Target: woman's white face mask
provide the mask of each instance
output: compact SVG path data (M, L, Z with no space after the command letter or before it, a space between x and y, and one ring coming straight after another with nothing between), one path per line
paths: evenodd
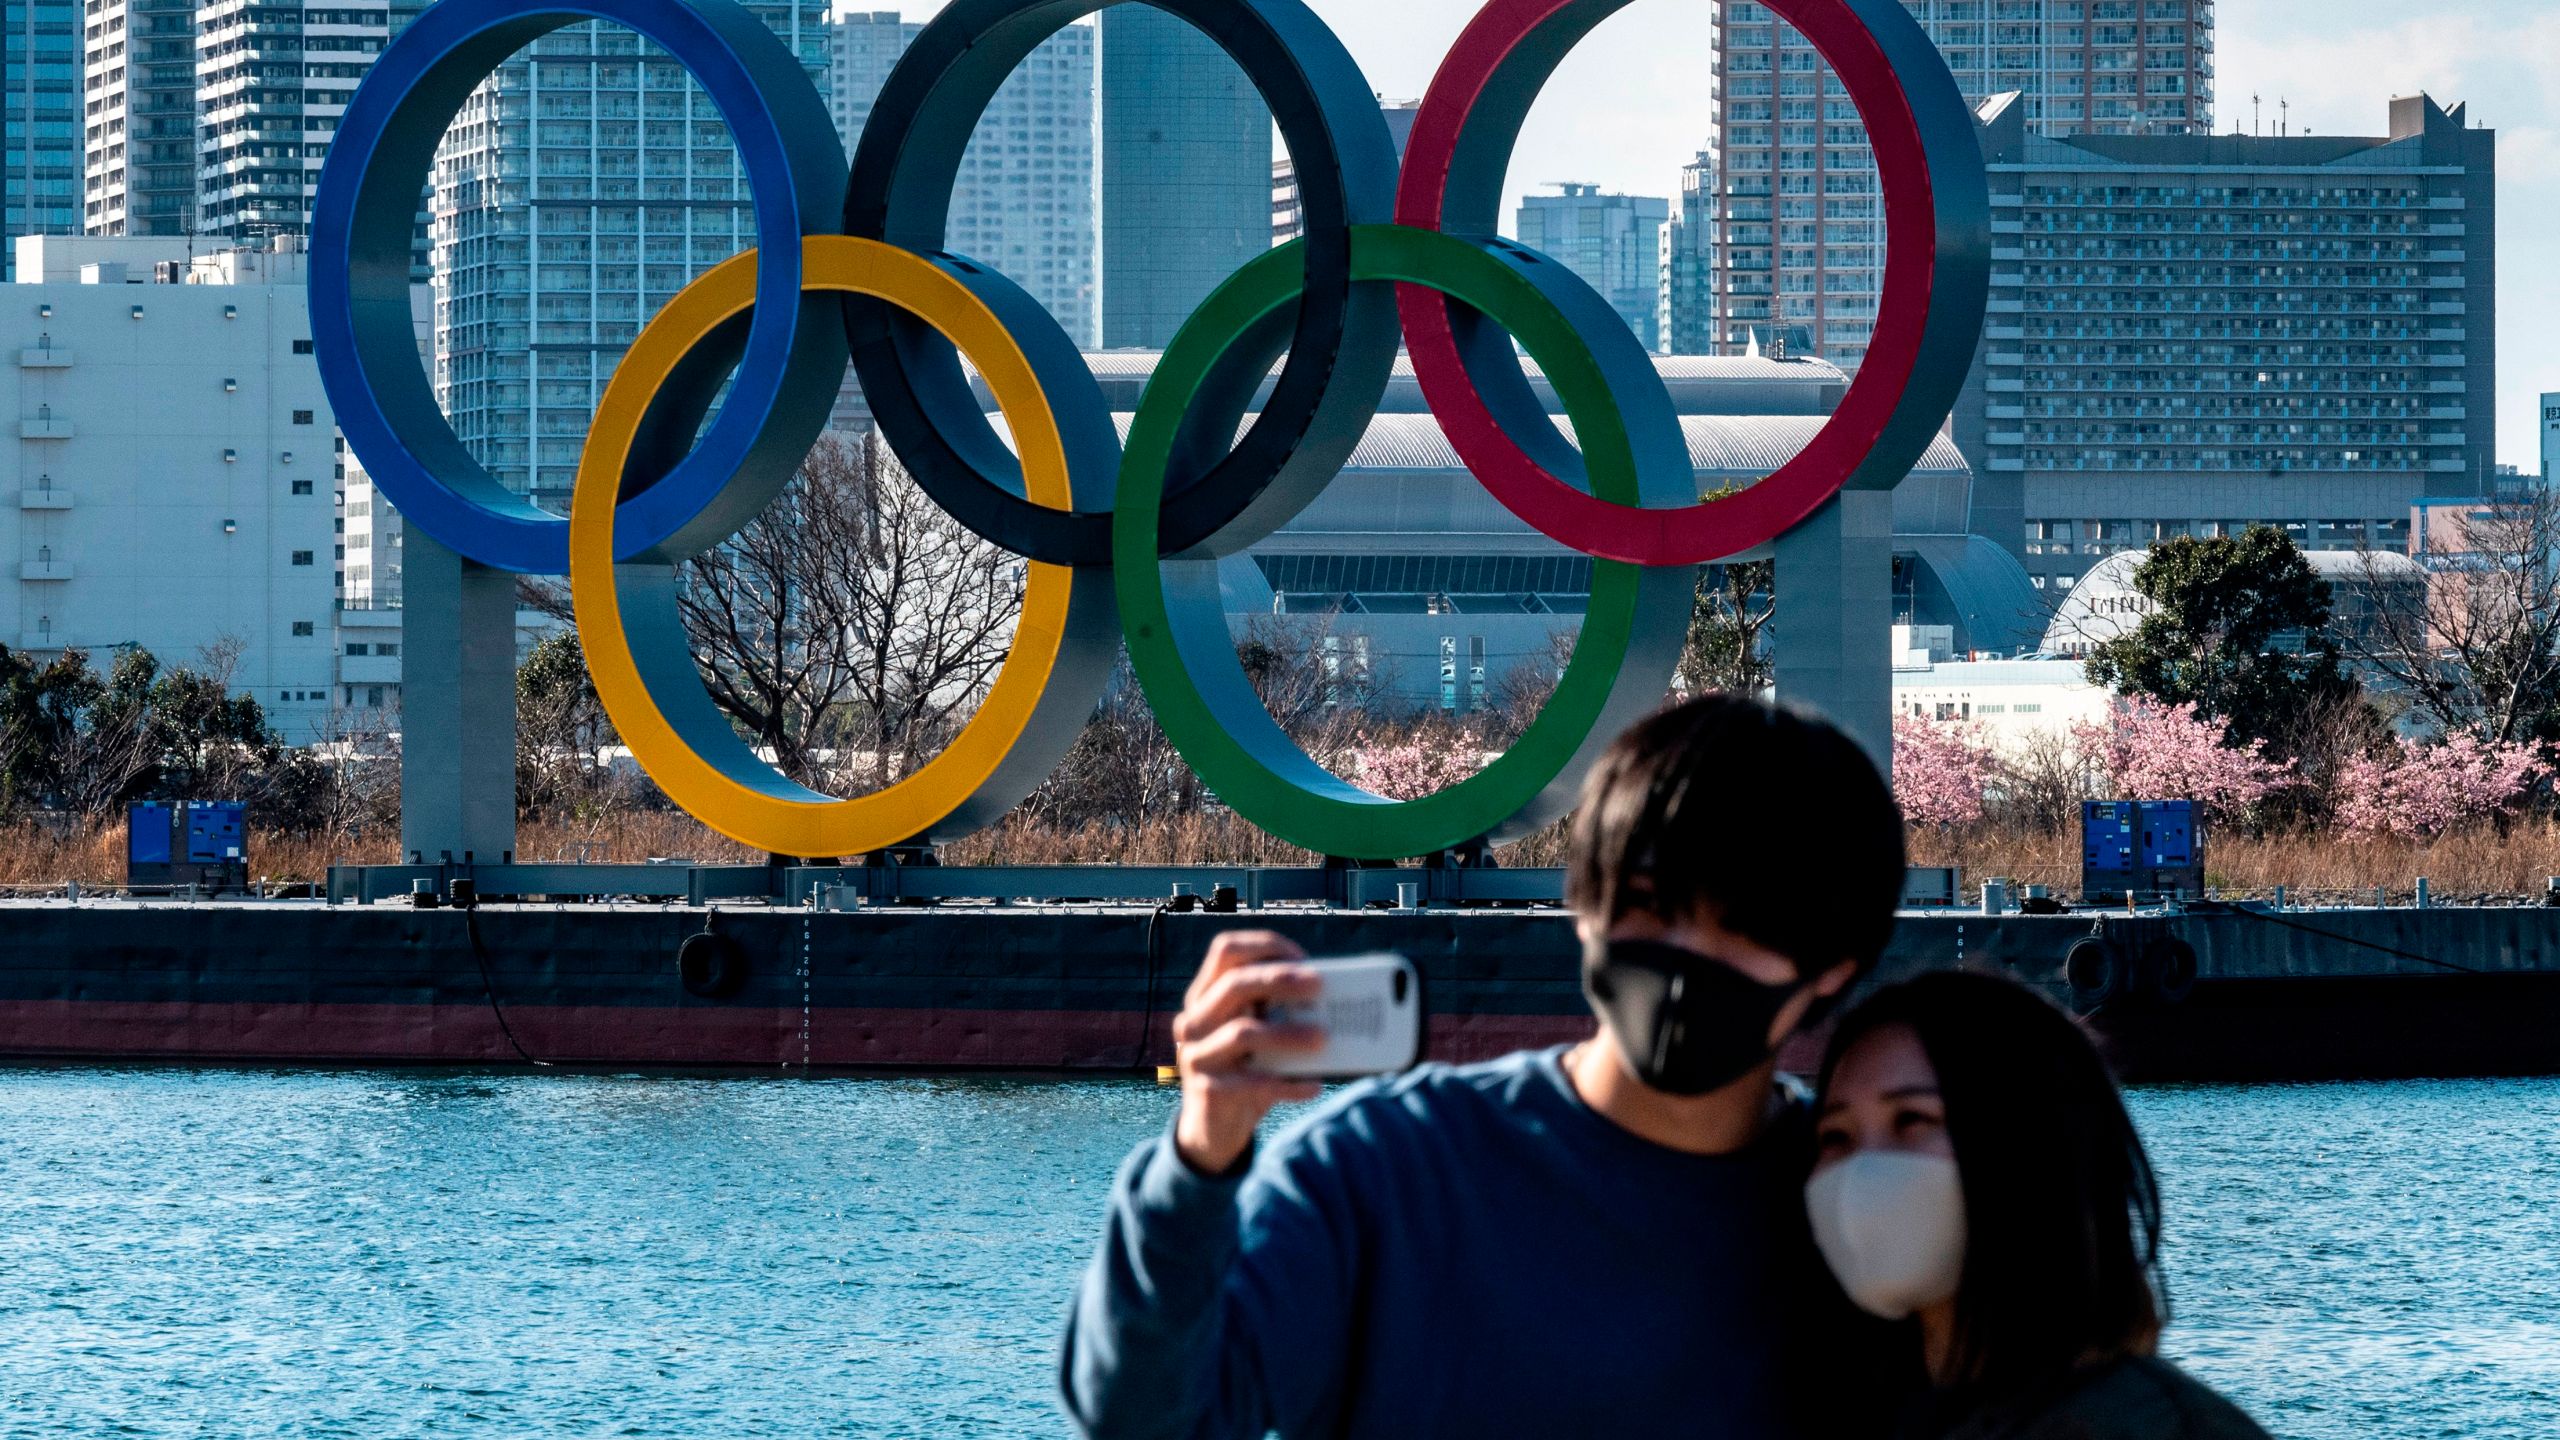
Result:
M1807 1207L1816 1244L1847 1295L1861 1308L1884 1319L1900 1319L1956 1296L1965 1260L1967 1227L1960 1172L1952 1157L1895 1150L1867 1148L1818 1169L1806 1186Z

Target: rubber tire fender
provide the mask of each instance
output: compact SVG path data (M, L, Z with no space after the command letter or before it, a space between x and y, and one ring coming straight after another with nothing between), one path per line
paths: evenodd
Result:
M737 942L726 936L706 931L687 937L679 947L676 969L684 991L700 999L717 1000L733 997L743 985L749 972L747 957Z
M2065 955L2061 972L2069 987L2072 1006L2076 1013L2085 1016L2096 1013L2120 997L2126 986L2125 964L2117 947L2103 939L2093 936L2076 942Z
M2146 957L2147 986L2153 998L2166 1005L2182 1004L2193 994L2199 975L2199 958L2193 946L2184 940L2171 937L2155 942Z

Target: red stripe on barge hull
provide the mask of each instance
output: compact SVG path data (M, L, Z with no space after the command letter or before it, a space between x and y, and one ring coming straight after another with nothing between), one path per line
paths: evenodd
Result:
M771 1068L810 1065L823 1068L1120 1069L1172 1062L1168 1015L1126 1011L982 1009L821 1008L798 1010L695 1006L506 1006L511 1043L488 1006L373 1003L152 1002L43 999L0 1001L0 1058L64 1060L288 1061L363 1064L522 1064L516 1045L533 1058L562 1064ZM1587 1037L1593 1025L1588 1016L1464 1015L1431 1018L1430 1058L1461 1063ZM1141 1023L1148 1026L1148 1055L1136 1053Z

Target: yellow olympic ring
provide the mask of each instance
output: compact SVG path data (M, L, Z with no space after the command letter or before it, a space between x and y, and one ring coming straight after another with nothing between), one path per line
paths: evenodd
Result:
M691 350L755 303L755 252L749 250L700 276L659 312L628 351L598 407L577 474L569 519L569 574L578 634L602 705L639 763L677 805L732 840L775 854L819 857L851 856L982 827L1012 808L1052 770L1089 716L1098 694L1052 694L1051 678L1110 668L1077 663L1079 650L1118 643L1110 575L1030 561L1013 647L976 714L939 756L878 792L848 800L827 796L783 777L742 741L693 673L676 609L675 564L665 560L615 564L617 503L633 447L651 403ZM1061 512L1073 508L1066 456L1052 408L1020 346L969 290L915 254L874 241L827 234L803 239L804 288L870 296L900 307L945 335L983 374L1021 452L1026 499ZM673 656L685 673L643 669L649 656Z

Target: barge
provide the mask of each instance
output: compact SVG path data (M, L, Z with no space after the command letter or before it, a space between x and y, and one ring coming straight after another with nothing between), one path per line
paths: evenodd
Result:
M1282 930L1317 955L1391 949L1413 957L1425 976L1433 1057L1461 1061L1587 1035L1573 926L1560 910L1516 907L1353 909L1281 904L1224 915L1129 904L1034 905L492 904L463 909L302 901L0 901L0 1059L15 1061L590 1067L773 1072L884 1069L1147 1071L1170 1060L1169 1022L1211 936L1239 925ZM2148 1081L2560 1074L2560 910L2516 907L2270 911L2201 907L2170 911L1995 916L1943 910L1905 913L1880 979L1956 966L2014 975L2089 1017L2128 1079Z

